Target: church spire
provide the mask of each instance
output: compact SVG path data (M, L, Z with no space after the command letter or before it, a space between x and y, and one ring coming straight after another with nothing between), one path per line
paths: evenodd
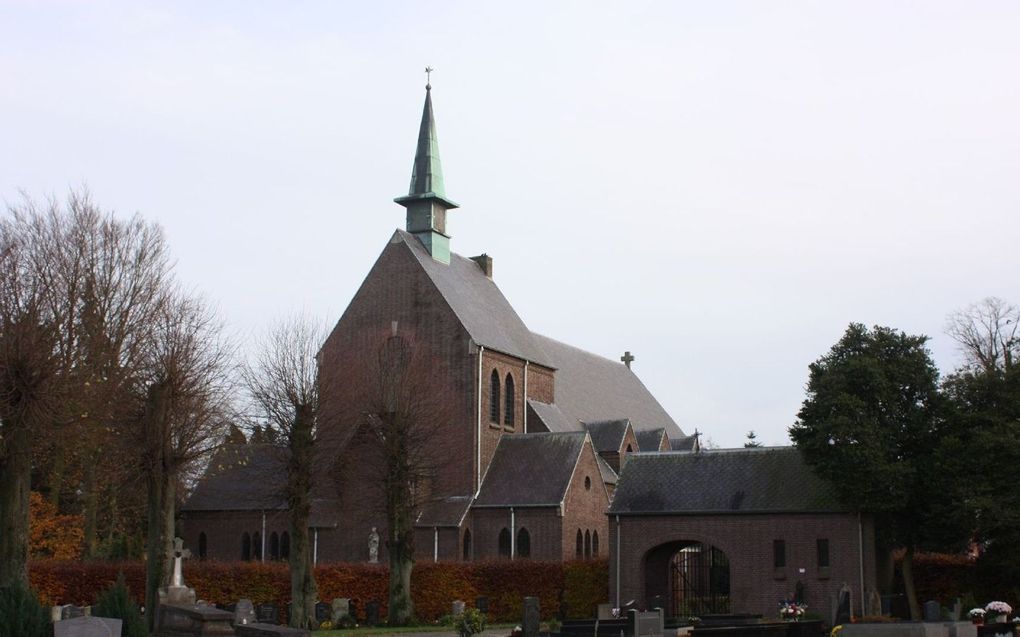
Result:
M415 235L438 262L450 263L449 236L446 232L446 212L459 206L446 197L431 96L431 82L426 84L426 94L409 191L408 195L393 200L407 209L407 231ZM432 69L428 66L425 73L430 74Z

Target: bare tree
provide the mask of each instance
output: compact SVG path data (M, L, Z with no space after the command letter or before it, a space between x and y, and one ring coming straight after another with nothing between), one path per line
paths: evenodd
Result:
M277 324L259 344L256 360L245 368L244 376L251 395L260 412L260 417L281 434L288 453L285 493L289 511L291 546L289 557L292 605L289 621L291 626L301 628L314 628L314 608L317 598L317 586L314 575L309 524L311 508L313 469L319 405L319 380L317 356L325 336L324 329L308 318L297 317Z
M201 300L178 291L167 294L153 323L138 386L143 407L140 416L139 440L143 455L142 467L147 491L147 540L146 607L158 607L158 587L167 585L171 574L169 556L174 536L177 495L180 484L197 462L213 451L226 430L232 351L222 333L222 326L210 308ZM148 613L149 630L155 630L155 613Z
M957 342L965 358L965 366L987 372L1009 370L1020 357L1020 308L996 297L989 297L950 315L947 322L946 333Z

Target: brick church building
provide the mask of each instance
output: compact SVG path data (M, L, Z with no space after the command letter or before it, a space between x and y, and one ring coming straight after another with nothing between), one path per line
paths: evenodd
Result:
M406 209L406 226L392 234L319 353L321 409L319 431L327 456L317 466L310 523L315 561L370 561L369 537L378 533L378 561L386 563L385 516L379 475L369 469L373 441L360 434L355 413L364 407L353 387L366 381L357 374L378 359L382 343L396 335L428 355L427 375L437 423L429 438L435 470L425 484L415 484L415 554L417 560L541 559L558 560L610 558L610 595L617 605L633 600L640 606L662 606L670 616L742 611L774 615L779 599L804 596L816 610L829 613L838 590L852 590L856 613L875 590L874 532L869 518L844 510L793 448L701 451L696 434L686 436L633 372L629 352L617 362L531 331L499 289L490 256L463 257L452 250L447 216L458 207L445 193L430 92L427 88L409 193L394 200ZM287 457L283 448L265 444L225 445L181 509L180 532L199 558L228 560L285 560L289 551L287 507L282 488Z

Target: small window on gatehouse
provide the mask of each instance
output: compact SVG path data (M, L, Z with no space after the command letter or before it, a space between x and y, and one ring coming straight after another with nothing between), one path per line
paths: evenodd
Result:
M273 560L279 560L280 556L280 544L279 535L275 531L271 533L270 538L269 557Z
M584 541L582 531L578 529L576 537L576 559L579 560L583 558L583 543Z
M818 568L828 568L830 564L829 543L828 539L818 539L816 542L817 564Z
M255 532L252 537L252 555L253 559L258 560L262 560L262 540L261 536L259 532Z
M290 556L290 539L289 532L285 531L281 534L280 543L280 558L284 560L288 560Z
M471 543L471 530L465 530L463 540L463 560L467 561L471 559L471 552L472 548Z
M241 546L241 559L244 561L250 561L252 557L252 543L250 534L247 532L242 533Z
M504 424L508 426L513 426L515 422L515 387L513 377L508 373L506 376L505 391Z
M528 558L531 556L530 535L529 531L525 528L522 527L518 532L517 537L516 552L519 557L524 558Z
M498 547L499 557L509 558L511 555L511 535L509 530L504 527L499 534Z
M592 537L592 556L597 558L599 554L599 539L597 531L594 531Z
M773 564L774 568L784 568L786 565L786 555L785 540L774 540L773 545Z
M198 556L200 560L206 559L207 555L207 537L204 532L200 532L199 536L198 545Z
M584 559L590 559L592 555L591 533L586 530L584 540Z

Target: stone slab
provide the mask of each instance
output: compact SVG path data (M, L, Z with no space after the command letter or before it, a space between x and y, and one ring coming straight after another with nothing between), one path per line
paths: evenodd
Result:
M156 633L157 637L231 637L236 634L231 624L234 615L228 611L217 609L213 607L183 606L164 605L159 608L159 627Z
M895 622L891 623L870 623L844 624L840 637L949 637L949 629L946 623L926 622Z
M235 626L235 630L237 637L309 637L311 633L309 630L271 624L259 623Z
M59 621L54 624L54 637L121 637L122 631L122 619L79 616Z

